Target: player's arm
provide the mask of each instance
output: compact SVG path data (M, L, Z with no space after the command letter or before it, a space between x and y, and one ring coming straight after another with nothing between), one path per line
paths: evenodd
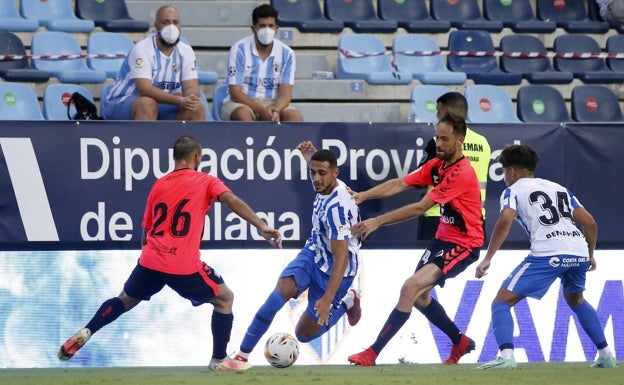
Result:
M330 240L330 246L334 261L333 262L332 268L325 293L315 304L315 308L318 319L318 324L323 325L327 325L329 322L330 309L334 298L342 282L343 277L348 264L348 240Z
M583 207L578 207L572 212L573 220L582 227L585 238L588 245L589 254L590 258L590 265L589 270L595 270L596 264L594 257L594 252L597 240L597 224L592 215Z
M361 192L356 192L349 189L348 191L354 199L357 205L367 200L387 197L395 195L407 189L410 186L403 180L405 179L399 177L387 181L376 186L368 190Z
M361 239L365 239L373 232L382 226L401 222L421 215L437 203L428 196L424 196L419 202L404 206L400 208L367 220L360 222L353 227L352 231L353 235Z
M277 246L281 248L282 242L281 234L278 230L274 229L261 220L248 204L231 192L224 192L218 196L218 200L230 208L235 213L259 230L264 238L273 246Z
M507 238L508 235L516 215L516 210L509 208L504 208L501 212L494 226L492 234L484 260L476 267L475 277L480 278L487 274L491 260Z

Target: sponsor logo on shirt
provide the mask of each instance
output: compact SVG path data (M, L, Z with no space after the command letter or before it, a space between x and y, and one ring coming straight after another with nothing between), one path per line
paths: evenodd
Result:
M140 57L139 57L135 60L134 67L138 69L145 67L144 66L144 60Z

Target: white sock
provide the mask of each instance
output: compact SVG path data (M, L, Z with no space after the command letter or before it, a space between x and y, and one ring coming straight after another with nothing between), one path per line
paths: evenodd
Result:
M241 351L238 351L236 356L239 356L245 359L246 360L250 359L249 358L250 353L246 353Z
M605 359L609 357L611 354L609 347L606 347L598 350L598 354L599 358Z
M501 358L503 358L505 360L509 360L514 359L514 350L512 349L506 348L508 349L503 349L501 352Z
M352 308L354 304L354 295L352 291L350 289L349 292L343 297L342 302L346 305L347 309L348 310Z

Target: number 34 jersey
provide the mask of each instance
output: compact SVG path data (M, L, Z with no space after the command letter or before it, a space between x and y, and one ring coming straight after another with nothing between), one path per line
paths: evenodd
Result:
M183 275L192 274L201 269L200 253L199 248L206 215L210 209L211 203L223 193L232 191L220 179L209 174L191 169L179 169L164 176L155 182L148 196L142 224L147 236L147 242L143 247L139 262L141 266L166 273Z
M588 247L584 235L576 226L572 217L573 210L582 206L573 193L561 185L545 179L537 178L521 178L502 192L500 200L501 211L508 208L516 211L516 219L528 234L531 242L531 256L548 256L564 254L580 256L588 256Z

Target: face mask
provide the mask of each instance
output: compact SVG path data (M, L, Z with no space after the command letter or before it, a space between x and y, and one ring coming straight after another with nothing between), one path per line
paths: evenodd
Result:
M177 44L180 36L180 32L179 28L172 24L170 24L160 29L159 34L162 40L166 45L173 46Z
M271 28L267 27L257 30L256 34L257 38L261 44L267 46L273 43L273 42L275 35L275 30Z

